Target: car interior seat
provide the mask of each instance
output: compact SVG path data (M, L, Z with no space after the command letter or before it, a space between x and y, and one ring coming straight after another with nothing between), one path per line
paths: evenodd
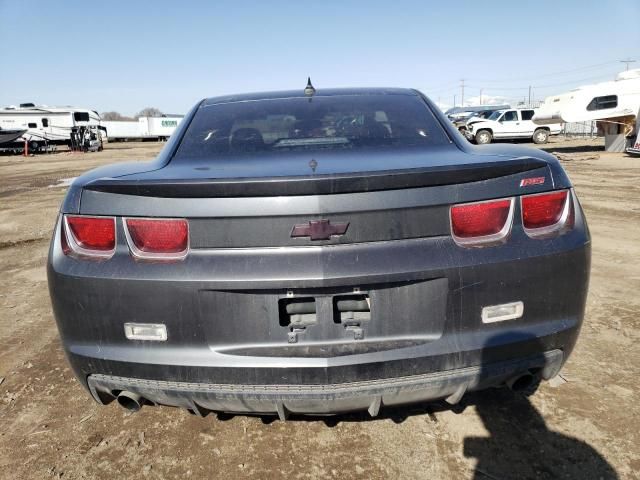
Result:
M262 134L258 129L252 128L239 128L233 132L230 138L230 147L232 151L255 151L265 149L265 143Z

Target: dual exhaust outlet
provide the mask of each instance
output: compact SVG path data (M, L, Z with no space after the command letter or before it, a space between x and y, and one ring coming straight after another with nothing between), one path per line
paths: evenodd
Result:
M139 411L145 403L148 403L146 399L138 394L128 391L122 391L117 395L116 399L119 405L131 412L134 413Z
M525 392L535 384L536 378L533 374L529 373L518 375L511 378L505 382L506 386L511 390L515 392Z

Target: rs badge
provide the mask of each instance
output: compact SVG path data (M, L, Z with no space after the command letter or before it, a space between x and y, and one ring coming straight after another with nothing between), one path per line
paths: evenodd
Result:
M520 187L523 187L537 185L541 185L545 183L545 177L531 177L529 178L525 178L520 181Z

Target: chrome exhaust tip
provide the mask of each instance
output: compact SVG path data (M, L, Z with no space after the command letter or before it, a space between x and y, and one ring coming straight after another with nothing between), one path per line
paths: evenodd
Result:
M529 388L534 384L535 377L530 373L527 373L515 376L505 382L507 387L511 390L515 392L521 392L525 391Z
M118 394L117 398L117 402L124 408L128 410L133 413L137 412L141 409L145 402L145 399L138 394L131 392L127 391L123 391Z

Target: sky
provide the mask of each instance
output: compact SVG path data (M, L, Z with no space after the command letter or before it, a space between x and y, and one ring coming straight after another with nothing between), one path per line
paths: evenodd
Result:
M530 85L534 101L581 85L613 79L625 66L620 59L636 59L629 68L640 68L640 0L592 1L429 1L390 0L382 1L201 1L62 1L0 0L0 44L3 53L0 65L0 106L31 102L50 105L71 105L131 115L146 107L156 107L166 113L184 113L201 98L234 93L304 88L308 75L316 88L375 86L418 88L445 107L462 101L461 80L465 82L464 103L478 104L482 90L483 102L528 100Z

